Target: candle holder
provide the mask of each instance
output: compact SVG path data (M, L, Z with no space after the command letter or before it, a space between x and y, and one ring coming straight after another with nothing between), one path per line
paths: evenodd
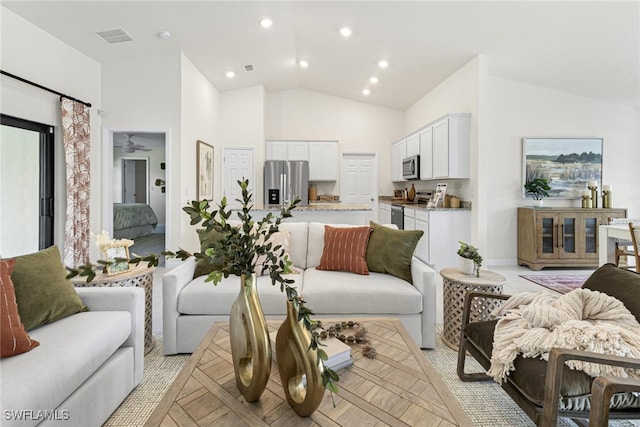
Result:
M603 190L602 193L602 207L605 208L611 208L612 206L612 191Z
M596 185L592 186L591 185L587 188L592 191L591 192L592 208L597 208L598 206L597 200L598 195L597 191L597 187Z
M584 194L586 195L582 195L582 208L590 208L592 207L592 203L591 196L588 194Z

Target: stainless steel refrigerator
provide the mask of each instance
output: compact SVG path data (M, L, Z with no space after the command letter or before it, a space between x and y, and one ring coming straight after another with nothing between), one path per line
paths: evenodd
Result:
M301 204L308 205L308 191L309 169L308 161L271 161L264 161L264 203L267 205L276 205L285 204L293 200L297 195L301 200Z

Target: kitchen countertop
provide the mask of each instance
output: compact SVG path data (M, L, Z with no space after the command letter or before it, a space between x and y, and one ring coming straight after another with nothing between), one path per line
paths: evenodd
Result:
M332 203L328 203L323 203L306 205L298 205L293 211L310 211L314 212L325 211L371 211L371 209L368 205L356 204ZM279 205L254 205L252 211L280 211L283 207Z
M428 208L426 204L423 203L419 204L415 202L411 202L404 200L395 200L389 197L381 196L379 199L379 203L384 203L392 205L400 205L404 207L413 208L421 210L438 211L468 211L472 209L470 207L450 208L440 207L432 208Z

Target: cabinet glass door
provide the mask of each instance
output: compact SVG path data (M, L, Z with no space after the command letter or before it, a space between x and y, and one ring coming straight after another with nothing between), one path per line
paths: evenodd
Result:
M585 228L584 232L585 236L585 254L597 254L597 241L598 223L597 218L585 218Z
M561 240L562 250L563 254L577 254L576 245L576 218L566 217L562 218L561 229Z
M557 233L558 219L556 215L540 215L538 222L538 234L537 238L538 242L537 249L537 254L539 258L557 258L558 254Z

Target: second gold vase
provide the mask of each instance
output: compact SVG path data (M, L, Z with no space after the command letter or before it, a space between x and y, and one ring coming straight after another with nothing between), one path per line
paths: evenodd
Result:
M321 402L324 392L324 386L322 381L323 365L317 354L316 350L310 349L311 337L310 333L298 319L298 312L292 301L287 301L287 317L279 329L276 338L276 358L282 383L288 403L299 416L309 416L317 409Z
M245 399L249 402L254 402L258 400L265 389L269 379L272 359L271 354L271 345L267 326L257 292L257 276L253 274L249 276L242 275L240 293L231 308L229 325L232 356L237 387Z

